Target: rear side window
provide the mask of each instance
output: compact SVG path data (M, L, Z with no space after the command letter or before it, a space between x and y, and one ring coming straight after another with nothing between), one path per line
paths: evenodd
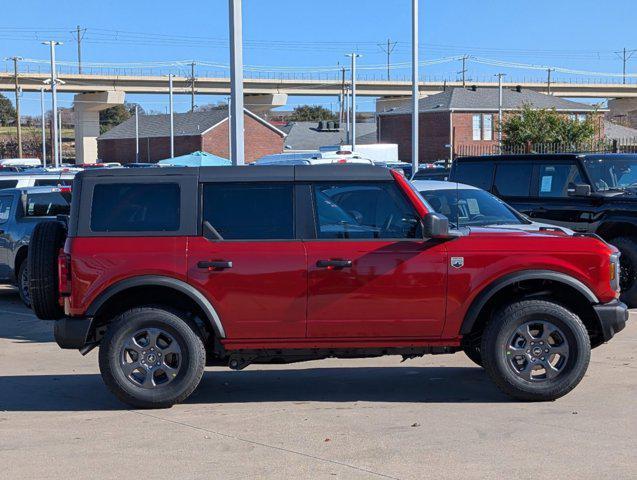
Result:
M538 195L541 197L567 197L569 188L574 188L576 184L581 184L583 183L577 164L544 164L540 165L539 178L539 190Z
M494 168L494 164L489 162L458 162L455 168L455 173L452 181L468 184L485 190L490 191L492 185Z
M117 184L99 184L94 186L91 214L91 230L95 232L171 232L179 230L180 224L180 186L175 183L119 183Z
M377 239L422 238L421 221L412 206L393 182L357 182L355 183L314 184L314 199L316 214L318 238L329 239Z
M49 193L43 193L31 194L27 196L26 203L25 216L30 217L41 217L63 215L69 215L70 207L71 194L67 192L51 192Z
M73 180L61 179L36 179L34 185L35 186L71 186L73 182L71 181Z
M13 197L9 196L0 196L0 223L6 222L9 218L12 202Z
M278 183L211 183L203 186L203 220L209 222L225 240L250 240L271 239L282 240L294 238L294 213L293 188L292 184Z
M520 163L511 164L498 164L496 172L494 194L507 197L528 197L530 192L530 187L533 165L530 163Z
M0 189L15 188L17 185L18 181L16 180L0 180Z

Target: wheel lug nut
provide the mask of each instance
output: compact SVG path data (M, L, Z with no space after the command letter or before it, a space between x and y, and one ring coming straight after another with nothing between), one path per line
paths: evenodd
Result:
M530 350L526 350L526 353L530 353Z
M545 353L548 353L550 351L547 349L545 349Z
M156 365L159 366L160 364L160 362L157 362Z
M541 357L541 360L544 361L545 359L545 357Z

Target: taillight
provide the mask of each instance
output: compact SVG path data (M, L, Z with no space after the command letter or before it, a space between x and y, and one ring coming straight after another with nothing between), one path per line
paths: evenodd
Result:
M70 262L71 260L70 255L66 254L62 249L58 256L58 287L60 296L69 296L71 292L71 271Z

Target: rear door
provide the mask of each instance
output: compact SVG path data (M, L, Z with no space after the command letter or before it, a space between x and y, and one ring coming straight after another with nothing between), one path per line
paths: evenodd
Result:
M307 267L304 243L296 239L294 215L294 186L291 173L289 181L241 182L228 182L210 181L201 185L202 210L201 215L201 235L188 240L188 280L205 294L217 311L229 339L305 338L305 328L307 297Z
M8 264L10 243L10 232L8 232L8 228L11 217L13 211L14 195L4 195L0 194L0 280L6 280L10 277L11 269Z
M411 203L393 181L316 182L312 184L313 210L311 215L315 220L315 238L306 241L309 280L307 329L308 337L357 338L402 337L435 337L440 335L444 324L447 263L445 245L439 241L423 239L420 219Z

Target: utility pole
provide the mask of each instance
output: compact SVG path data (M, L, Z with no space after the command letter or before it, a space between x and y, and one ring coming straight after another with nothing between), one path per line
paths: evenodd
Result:
M387 58L387 80L390 81L390 58L391 54L396 46L398 42L393 42L388 38L386 45L384 44L378 44L378 45L385 54L386 52Z
M191 112L194 112L195 108L195 65L196 65L194 61L192 61L191 64Z
M244 136L244 109L243 86L243 63L242 40L242 0L228 0L229 8L230 40L230 50L231 56L230 60L231 80L231 103L230 107L231 123L231 136L232 140L230 149L232 165L244 165L245 161Z
M70 32L75 35L77 43L77 51L78 73L82 75L81 54L81 42L83 38L86 31L86 28L83 29L78 25L75 31Z
M43 167L46 167L46 124L45 119L44 96L44 87L40 87L40 95L41 117L41 131L42 153L42 157Z
M169 74L169 107L170 129L170 158L174 158L174 121L173 88L173 74Z
M57 85L58 81L56 72L55 53L55 46L63 44L52 40L41 43L50 46L50 55L51 73L50 80L52 92L52 129L53 151L53 164L55 167L59 167L59 158L58 139L57 137L58 133L57 110Z
M503 73L499 73L496 75L498 78L498 88L499 92L498 111L498 141L500 152L502 151L502 125L503 121L502 117L503 107L503 93L502 78L507 75Z
M135 163L139 163L139 124L138 109L138 105L135 105L135 159Z
M18 72L18 62L23 58L15 56L13 57L7 58L4 60L12 60L14 64L14 74L15 96L16 122L17 135L18 151L18 158L22 158L23 154L22 145L21 114L20 113L20 90Z
M412 110L412 179L419 170L419 90L418 85L419 79L418 75L419 59L418 51L419 39L418 23L419 15L419 0L412 0Z
M345 90L345 67L342 67L341 91L340 102L339 123L339 125L343 123L344 118L344 112Z
M351 118L351 137L350 141L352 153L355 151L356 143L356 58L361 57L361 54L352 53L347 55L347 56L351 58L351 106L352 111Z
M627 71L626 73L627 65L627 61L633 56L636 51L637 53L637 49L628 50L624 47L623 50L619 52L613 52L622 60L623 68L623 84L626 84L626 79Z
M61 108L58 112L58 126L59 124L58 133L58 140L59 154L58 152L60 166L63 162L63 152L62 143L63 145L62 138L63 140L62 133L62 128L63 130L62 121L62 110Z
M344 88L346 88L345 97L345 106L346 126L346 144L350 145L350 92L349 85L348 85Z
M459 72L462 76L462 87L466 87L466 72L467 74L466 62L469 58L469 56L465 55L463 55L461 59L462 63L462 68L460 72Z
M548 68L547 71L547 94L550 95L551 95L551 74L554 69L550 68Z

